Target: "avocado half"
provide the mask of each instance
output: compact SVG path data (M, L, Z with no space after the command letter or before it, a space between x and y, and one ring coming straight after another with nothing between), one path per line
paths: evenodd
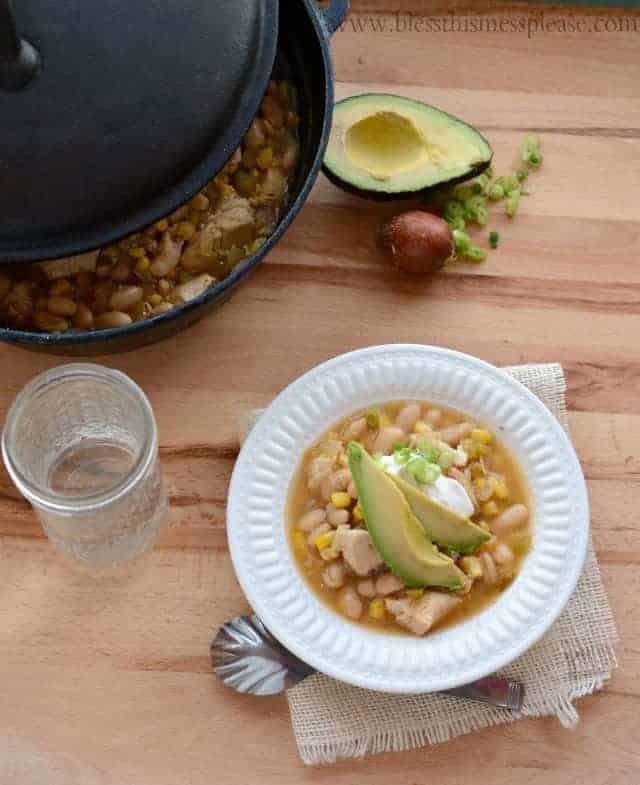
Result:
M487 140L474 128L458 118L430 105L397 95L373 93L350 97L335 104L332 129L324 159L323 171L334 184L363 198L390 199L407 198L443 185L458 183L481 174L492 163L493 151Z

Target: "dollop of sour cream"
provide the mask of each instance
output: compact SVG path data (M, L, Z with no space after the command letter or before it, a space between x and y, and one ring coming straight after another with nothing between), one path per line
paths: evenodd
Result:
M431 498L461 516L470 517L474 511L474 505L463 485L455 479L441 475L434 483L424 484L419 483L407 470L405 465L397 461L394 455L384 455L380 460L382 465L387 472L400 476L406 481L418 488Z

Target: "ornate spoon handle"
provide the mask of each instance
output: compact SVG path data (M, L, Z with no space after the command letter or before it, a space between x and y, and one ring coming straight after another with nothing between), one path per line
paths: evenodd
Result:
M226 685L239 692L262 696L277 694L288 689L314 673L313 669L280 644L265 627L256 615L238 617L224 624L217 632L212 641L210 648L214 671ZM445 691L446 694L469 699L516 711L522 708L524 696L524 686L520 682L489 676L462 687Z

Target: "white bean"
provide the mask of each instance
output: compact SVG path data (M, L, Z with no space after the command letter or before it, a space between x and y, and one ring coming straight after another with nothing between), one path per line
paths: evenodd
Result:
M326 512L322 509L314 509L301 517L297 524L297 529L305 532L309 532L326 521Z
M486 583L490 584L494 584L497 582L498 578L496 567L491 554L487 552L483 552L481 556L483 563L483 578Z
M373 452L385 454L389 453L395 443L406 441L406 434L401 428L394 426L387 426L380 430L375 440L373 447Z
M326 506L326 513L328 522L335 528L341 525L344 525L348 523L350 515L349 511L345 509L338 509L331 503Z
M492 555L495 563L501 566L510 564L516 559L512 550L506 543L498 543L494 550Z
M373 598L375 596L376 592L374 581L370 579L364 579L366 580L359 581L357 585L357 591L361 596L369 598Z
M398 414L395 421L395 425L400 428L406 433L410 433L414 429L415 425L419 418L421 413L421 407L417 404L411 403L401 409Z
M321 487L321 494L324 500L328 502L334 492L344 491L352 480L351 473L348 468L343 468L332 473L323 480Z
M432 427L437 428L440 424L442 420L442 410L434 408L427 411L425 417L426 422L430 424Z
M386 573L378 578L375 585L376 594L380 596L385 596L401 590L405 586L403 582L392 573Z
M362 601L353 587L347 586L341 593L339 599L339 605L343 612L350 618L355 620L360 618L363 608Z
M325 568L322 574L322 581L327 588L334 589L341 588L344 583L346 575L346 569L344 563L341 561L334 561Z
M366 418L360 418L349 423L345 429L344 434L344 441L346 442L354 440L358 440L361 435L366 431L367 427Z
M76 313L77 305L74 301L68 298L59 296L50 296L47 301L47 309L49 312L58 316L66 316L64 317L72 316Z
M352 481L349 485L347 489L347 491L352 499L358 499L358 494L357 489L354 482Z
M499 534L503 534L521 526L527 521L529 513L527 508L522 504L514 504L503 511L493 520L491 528L495 532Z
M456 446L471 433L473 427L468 421L446 427L440 431L440 439L452 446Z
M167 302L163 302L151 309L149 315L154 316L162 314L167 312L173 309L173 304Z
M296 164L299 156L299 145L294 141L293 143L289 144L285 150L282 157L282 164L285 171L291 171Z
M127 312L142 300L144 293L143 287L137 286L125 286L113 292L109 303L112 310L117 311Z
M125 326L132 323L132 319L128 314L116 311L110 311L101 314L95 318L94 324L97 329L105 329Z
M268 95L264 97L261 106L261 111L267 121L276 129L282 128L284 121L284 113L278 102L274 100L271 96Z

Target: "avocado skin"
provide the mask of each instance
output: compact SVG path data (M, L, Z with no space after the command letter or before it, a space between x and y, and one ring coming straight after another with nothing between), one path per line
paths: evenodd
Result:
M493 157L489 160L470 169L468 174L440 182L429 187L413 191L407 191L395 193L380 192L361 189L340 178L323 164L322 172L332 184L344 191L362 199L379 202L388 202L412 199L423 196L428 196L444 186L453 186L467 181L485 172L492 163Z
M488 160L470 168L467 173L454 178L445 179L426 187L391 193L382 191L363 189L342 178L323 162L321 170L331 183L344 191L360 198L372 201L385 202L405 200L430 195L444 186L454 186L478 176L486 171L491 165L493 161L493 150L487 138L473 126L448 112L442 110L437 107L432 107L445 117L456 123L468 126L483 140L491 151L491 156ZM344 99L334 104L337 106L342 103L359 99L380 98L385 94L372 93L363 93L359 95ZM406 98L395 94L386 94L391 98ZM409 102L416 103L425 103L412 99L405 99Z
M427 536L402 493L387 474L377 466L373 459L361 445L351 442L347 449L349 464L364 514L366 526L377 550L391 571L399 577L409 588L421 588L427 586L436 586L455 590L463 587L464 576L451 558L439 552ZM387 512L380 514L381 508L387 508Z

